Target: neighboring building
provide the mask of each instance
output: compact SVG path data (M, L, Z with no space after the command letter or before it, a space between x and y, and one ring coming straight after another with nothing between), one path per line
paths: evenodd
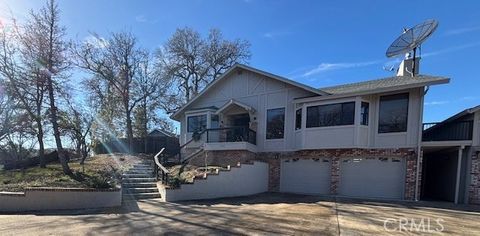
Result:
M424 95L432 85L449 83L449 78L423 75L409 76L397 76L376 80L318 89L263 71L245 65L237 64L212 83L171 117L181 123L180 141L183 160L195 154L190 163L223 165L254 160L260 160L269 163L269 190L273 191L371 198L403 199L412 200L419 197L418 191L420 171L417 167L420 162Z
M439 123L428 123L424 124L423 140L422 144L423 152L421 196L423 200L443 200L458 203L471 203L480 204L480 105L463 111Z
M155 129L151 131L148 135L150 137L175 137L175 135L169 132L163 130Z

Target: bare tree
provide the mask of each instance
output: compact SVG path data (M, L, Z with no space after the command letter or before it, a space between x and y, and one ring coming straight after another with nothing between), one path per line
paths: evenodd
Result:
M30 127L34 131L39 147L39 152L40 166L45 168L44 151L44 128L45 124L44 120L46 112L44 106L44 102L46 90L44 74L42 68L39 64L34 52L38 44L27 32L32 34L37 29L35 24L31 19L21 27L15 26L9 31L3 29L0 34L0 42L1 46L0 53L0 74L3 79L4 92L9 94L11 103L16 102L15 110L24 110L33 123Z
M73 143L77 154L81 159L80 164L83 165L90 151L90 146L88 142L91 135L91 130L94 119L92 113L75 105L71 102L71 98L67 98L68 107L68 111L63 113L65 114L62 117L61 127L64 133L69 136Z
M166 84L162 80L163 78L158 74L159 70L154 68L160 65L154 65L150 62L152 58L148 57L145 57L145 61L141 63L135 90L136 97L142 98L134 110L134 125L133 125L135 136L140 137L146 137L148 133L149 127L158 117L158 110L160 107L160 97L163 95L167 88Z
M157 51L156 55L157 59L161 64L162 74L167 78L171 84L171 88L163 97L163 107L168 114L174 112L200 92L205 86L217 78L236 63L244 63L248 61L251 55L249 51L250 44L246 41L238 39L231 41L224 39L220 31L216 29L212 29L206 39L203 39L199 33L190 28L177 29L177 30L164 46Z
M122 125L121 112L116 105L117 104L122 103L120 97L115 94L113 86L109 83L95 76L86 80L83 85L88 98L86 102L87 105L96 117L91 129L92 135L92 139L105 141L113 137L120 136L125 129L119 127Z
M12 104L7 95L3 84L1 79L0 81L0 143L5 139L12 125L12 112L13 114Z
M101 91L104 98L111 96L119 98L123 110L123 114L125 121L125 132L130 145L130 150L132 150L133 138L132 115L135 107L144 99L145 95L138 92L137 88L143 86L142 80L145 76L141 73L142 67L148 60L148 53L137 45L137 40L135 36L130 33L125 32L113 33L109 39L101 45L88 43L84 43L74 49L77 59L77 65L82 68L93 74L100 84L100 87L105 87L109 89ZM146 94L151 94L150 86ZM116 106L113 104L108 104L108 106ZM115 99L111 99L108 101L115 101ZM103 40L98 38L99 41Z
M67 76L66 73L69 69L69 61L67 55L69 44L65 41L66 29L59 24L60 10L54 0L48 0L45 6L37 12L30 12L30 26L23 34L22 38L27 41L31 45L30 52L30 59L37 62L40 66L41 70L41 74L44 80L48 97L49 116L60 162L64 173L70 175L72 172L68 164L68 155L64 149L62 143L61 134L58 122L59 119L57 103L57 93L60 87L59 86Z

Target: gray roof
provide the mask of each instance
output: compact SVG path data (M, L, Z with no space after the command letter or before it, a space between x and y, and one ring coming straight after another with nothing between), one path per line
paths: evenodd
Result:
M448 83L449 79L445 77L424 75L418 75L414 77L408 76L396 76L380 79L347 84L336 86L321 88L319 89L333 95L338 95L356 93L372 91L404 87L414 87L416 86L421 87L426 85L435 84Z
M446 123L455 120L464 116L470 114L474 113L480 110L480 105L473 107L464 110L452 116L441 122L439 123Z

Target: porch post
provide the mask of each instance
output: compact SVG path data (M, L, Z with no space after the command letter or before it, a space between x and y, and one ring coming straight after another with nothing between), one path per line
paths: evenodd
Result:
M459 146L458 152L457 163L457 173L456 177L455 194L455 204L458 204L459 200L460 183L461 171L461 167L463 152L464 146Z

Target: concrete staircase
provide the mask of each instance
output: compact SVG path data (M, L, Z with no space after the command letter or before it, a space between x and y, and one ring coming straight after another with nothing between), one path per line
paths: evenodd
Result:
M153 174L153 169L151 163L145 162L141 164L135 164L132 168L122 175L122 182L123 198L124 200L145 199L160 198L161 196L159 192L157 187L156 180Z

